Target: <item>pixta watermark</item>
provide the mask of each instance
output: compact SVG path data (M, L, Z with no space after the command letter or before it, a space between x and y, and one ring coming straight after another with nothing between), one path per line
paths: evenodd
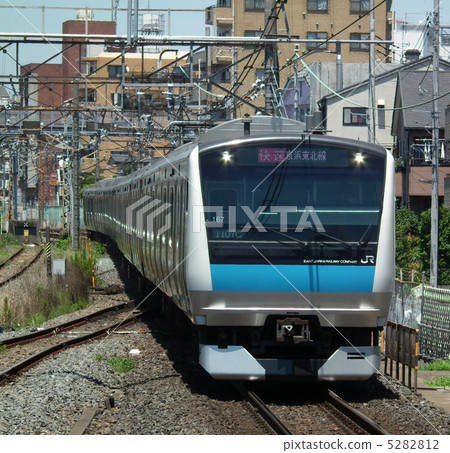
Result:
M200 233L204 227L224 230L231 233L245 233L253 229L263 233L276 229L280 232L288 232L288 227L292 231L292 222L288 223L288 214L295 214L299 219L295 227L294 232L301 232L306 229L314 229L319 232L325 232L322 222L313 206L306 206L303 210L295 206L259 206L256 210L248 206L201 206L192 206L191 229L193 233ZM172 224L172 204L155 199L145 195L126 209L126 229L127 233L147 240L151 242L171 228ZM265 222L270 215L270 228Z

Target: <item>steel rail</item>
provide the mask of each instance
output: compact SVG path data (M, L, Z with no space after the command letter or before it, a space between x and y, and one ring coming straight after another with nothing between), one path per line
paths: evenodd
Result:
M134 308L136 302L129 302L120 304L102 309L90 314L86 315L80 317L53 327L30 333L17 337L13 337L0 341L0 344L8 346L12 346L27 343L40 338L51 336L68 329L69 328L83 324L95 318L111 312Z
M5 260L1 262L0 263L0 268L1 268L18 255L22 253L25 250L23 246L22 247L16 251L10 256Z
M98 330L75 338L69 339L38 352L7 369L1 372L0 373L0 385L27 368L32 366L41 360L48 357L69 347L86 342L87 341L98 337L134 322L139 317L144 314L141 312L135 314L127 320L114 323Z
M267 424L274 430L276 434L283 435L291 435L293 434L286 425L284 425L281 421L267 406L253 391L249 391L242 383L238 382L233 382L234 386L244 399L250 403L258 412Z
M42 247L40 250L30 262L29 262L13 276L5 280L0 282L0 287L5 285L15 279L22 275L25 271L29 269L34 262L43 254L44 249Z
M368 434L373 435L388 435L390 434L379 425L364 414L359 411L353 407L340 397L332 391L328 389L328 397L332 405L338 410L365 430Z

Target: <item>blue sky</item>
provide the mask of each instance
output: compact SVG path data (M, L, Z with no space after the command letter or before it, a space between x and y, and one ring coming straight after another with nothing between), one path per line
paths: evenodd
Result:
M434 0L393 0L393 10L397 11L401 16L407 15L407 21L416 24L426 17L427 13L432 11L434 7ZM440 4L441 25L450 25L450 0L440 0L439 4Z
M0 32L26 32L35 33L42 32L43 26L46 33L60 33L62 22L76 18L76 10L56 10L46 9L43 16L41 6L49 7L68 6L75 8L85 8L89 3L97 8L111 8L111 0L97 0L89 2L85 0L73 0L69 2L58 0L0 0L0 6L9 6L9 8L0 8ZM182 13L173 11L171 15L171 35L197 36L205 34L204 13L198 12ZM407 20L413 23L418 23L426 17L426 13L433 9L434 0L393 0L394 9L400 14L397 18L404 19L407 13ZM177 9L190 8L203 9L208 6L215 4L217 0L193 0L189 2L185 0L140 0L140 8L164 8ZM19 60L22 65L32 62L39 62L58 52L59 49L50 46L30 45L21 47ZM0 53L0 74L15 73L15 64L11 56L15 56L15 50L9 49L8 54ZM450 0L441 0L441 25L450 25ZM118 34L126 34L126 13L118 13ZM107 11L95 11L94 20L111 20L111 13ZM35 9L15 9L11 6L27 6L40 7ZM119 8L127 8L127 0L119 0ZM58 63L61 61L56 59L52 62ZM294 2L297 0L288 0Z

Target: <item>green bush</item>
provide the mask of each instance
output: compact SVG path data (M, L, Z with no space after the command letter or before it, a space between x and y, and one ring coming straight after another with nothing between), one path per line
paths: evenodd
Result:
M438 361L435 361L428 363L422 367L423 370L434 371L450 371L450 361L447 361L442 360Z
M114 357L110 359L108 359L108 363L116 372L121 373L125 373L135 368L136 362L132 358L128 357Z
M14 235L7 233L0 235L0 246L20 245L20 244Z
M450 212L446 206L442 205L439 210L438 247L438 284L443 285L450 284ZM420 239L419 243L420 249L420 258L423 263L424 269L430 269L430 255L431 233L431 208L420 215L419 234Z
M71 239L68 235L65 239L60 239L54 244L54 248L61 251L66 251L71 245Z
M421 255L420 251L419 226L419 219L415 214L415 213L406 207L402 207L396 210L396 265L401 268L414 269L418 271L422 271L422 263L420 260Z

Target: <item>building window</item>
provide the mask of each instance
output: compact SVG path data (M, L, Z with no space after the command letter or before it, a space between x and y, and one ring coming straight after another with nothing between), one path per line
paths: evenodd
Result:
M226 83L230 82L231 78L231 72L229 68L224 70L223 70L214 75L213 76L213 80L218 83Z
M223 37L227 36L231 36L232 29L231 25L218 25L217 28L217 36L221 36Z
M93 103L97 102L97 90L95 89L88 89L86 94L86 92L85 92L82 100L85 102Z
M353 51L368 51L369 49L369 44L357 42L350 44L350 50ZM350 35L350 39L353 40L369 40L371 36L367 33L351 33Z
M121 105L122 99L122 94L120 93L112 93L111 96L111 101L113 105L118 106L116 105Z
M368 12L370 9L370 0L350 0L350 13L354 14L358 14Z
M344 107L343 110L343 124L346 125L359 126L363 126L367 125L367 108Z
M450 29L448 28L444 28L446 29L441 29L441 45L444 46L450 46L450 32L449 34Z
M265 7L265 0L245 0L245 10L253 10L264 11Z
M328 36L327 32L308 32L307 35L307 39L310 40L325 40L329 37ZM315 48L327 49L327 44L313 41L307 43L307 48L310 49L317 49Z
M308 12L320 12L318 13L328 12L328 0L308 0L307 2L307 6Z
M231 0L217 0L217 7L231 7Z
M121 78L122 76L122 66L108 66L108 74L109 78Z
M257 30L245 30L244 35L246 37L261 37L262 30L261 32L261 30L255 31Z
M96 72L97 70L97 61L90 61L86 62L86 71L88 74L92 74Z

